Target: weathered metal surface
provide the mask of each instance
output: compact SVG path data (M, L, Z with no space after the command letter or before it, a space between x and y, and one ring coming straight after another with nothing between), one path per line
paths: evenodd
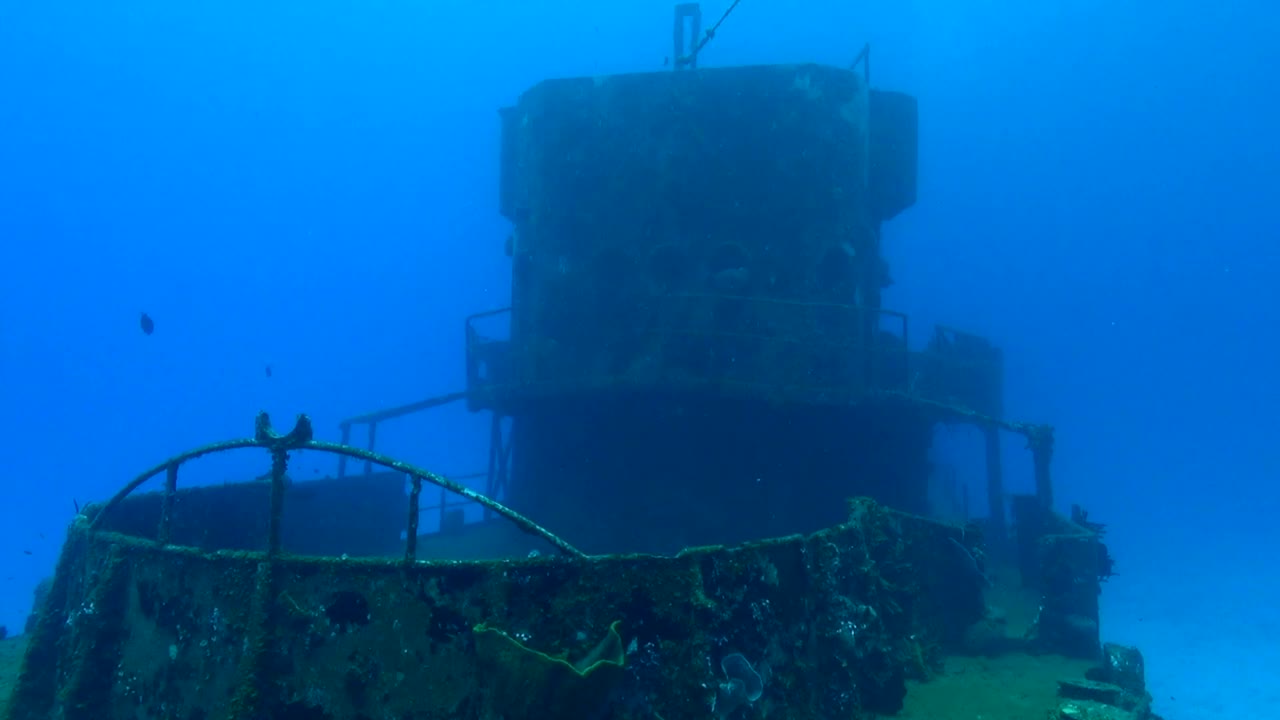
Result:
M1113 573L1112 561L1103 539L1104 526L1089 522L1086 515L1069 519L1047 510L1036 496L1016 496L1014 500L1015 524L1018 540L1020 573L1024 584L1040 592L1040 609L1028 638L1033 647L1073 657L1096 658L1101 655L1100 617L1100 596L1103 582Z
M814 531L842 522L845 502L850 496L869 496L898 510L925 514L929 468L927 454L935 418L907 402L872 402L850 407L815 407L791 404L769 405L745 399L650 393L645 394L565 396L515 420L511 438L517 449L506 503L552 528L567 541L589 553L648 552L668 554L693 545L728 543Z
M914 402L920 396L998 417L1002 374L998 350L975 336L943 330L925 352L909 351L907 317L882 308L880 291L892 281L880 249L880 223L915 202L918 109L909 95L872 90L866 71L798 63L546 80L533 86L503 112L499 208L514 226L505 248L512 261L512 307L471 316L466 327L468 407L510 418L511 463L491 481L511 507L539 520L588 552L672 552L684 546L817 530L838 522L843 500L861 494L907 512L924 512L933 411Z
M981 589L946 549L958 530L857 501L849 522L821 532L725 548L697 548L673 557L538 558L484 563L409 563L371 560L309 559L240 552L205 553L104 532L91 534L83 520L73 527L48 604L37 629L9 719L165 717L462 718L535 717L548 702L576 713L561 717L666 718L708 716L736 702L741 717L804 718L851 717L900 707L908 677L924 677L939 664L943 646L983 613ZM761 696L749 701L729 673L746 676L741 660L764 682ZM623 651L617 661L607 641L614 626Z
M870 189L870 93L862 74L818 64L726 68L543 81L503 112L501 211L513 221L513 304L509 394L597 386L665 389L713 385L747 396L808 402L827 394L841 401L865 391L879 340L879 293L884 274Z

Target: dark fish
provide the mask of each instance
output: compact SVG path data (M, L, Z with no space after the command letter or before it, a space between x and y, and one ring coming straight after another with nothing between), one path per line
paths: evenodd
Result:
M142 311L140 321L141 330L147 335L151 335L153 333L155 326L153 319L146 313Z
M266 377L270 378L273 374L273 370L271 365L266 365L265 369L265 373Z
M722 270L712 275L711 284L715 289L725 291L739 291L746 287L750 281L750 271L744 267L736 267Z
M32 551L28 549L24 549L23 551L24 555L29 555L27 556L34 555Z

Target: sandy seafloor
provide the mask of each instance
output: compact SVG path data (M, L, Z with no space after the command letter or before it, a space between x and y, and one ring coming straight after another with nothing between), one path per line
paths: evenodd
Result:
M1259 542L1247 542L1232 534L1207 532L1194 541L1151 542L1144 552L1135 547L1131 553L1120 543L1121 573L1104 586L1102 601L1104 639L1140 646L1146 660L1148 688L1154 699L1154 710L1167 720L1280 720L1280 575L1277 571L1276 547Z

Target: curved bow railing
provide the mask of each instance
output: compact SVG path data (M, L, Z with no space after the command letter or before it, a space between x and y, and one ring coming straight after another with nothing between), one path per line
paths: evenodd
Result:
M509 520L522 530L545 540L564 555L581 558L587 555L523 515L491 498L429 471L381 454L344 445L313 440L312 424L306 414L300 415L293 430L283 436L273 431L268 414L263 411L256 416L254 437L227 441L203 446L175 456L141 473L108 500L90 522L90 530L97 529L109 512L133 492L162 471L166 477L158 538L161 544L169 544L172 521L172 511L177 489L178 468L185 462L207 455L238 449L255 447L267 450L272 456L271 485L271 511L269 529L268 554L278 554L281 548L281 521L286 483L285 476L290 450L315 450L371 462L403 473L411 478L405 560L415 560L418 531L420 493L424 481L470 500Z

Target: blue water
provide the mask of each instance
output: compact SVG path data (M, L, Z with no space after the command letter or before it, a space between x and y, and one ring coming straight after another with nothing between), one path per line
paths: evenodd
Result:
M334 440L342 417L462 387L460 317L508 301L507 224L496 214L498 108L544 77L661 69L670 44L670 2L76 2L0 3L0 458L5 492L0 509L0 624L20 628L36 581L49 574L74 503L106 497L139 470L196 444L249 434L254 412L268 408L283 426L299 411L312 414L322 438ZM987 335L1006 351L1008 416L1056 424L1058 505L1082 504L1110 530L1119 572L1104 594L1104 636L1144 647L1158 710L1172 720L1270 717L1280 699L1280 576L1275 563L1280 482L1277 298L1280 180L1280 105L1273 87L1280 64L1280 10L1261 2L974 1L782 2L744 0L702 57L702 65L803 61L845 64L870 40L875 85L916 94L922 113L919 203L885 227L885 248L897 282L885 299L921 327L940 321ZM445 409L380 430L380 448L447 473L483 468L485 425L459 409ZM216 482L266 471L265 458L247 453L195 466L190 481ZM303 457L298 472L331 472L331 465ZM157 322L149 338L137 329L142 310ZM716 18L728 3L708 2L703 12Z

